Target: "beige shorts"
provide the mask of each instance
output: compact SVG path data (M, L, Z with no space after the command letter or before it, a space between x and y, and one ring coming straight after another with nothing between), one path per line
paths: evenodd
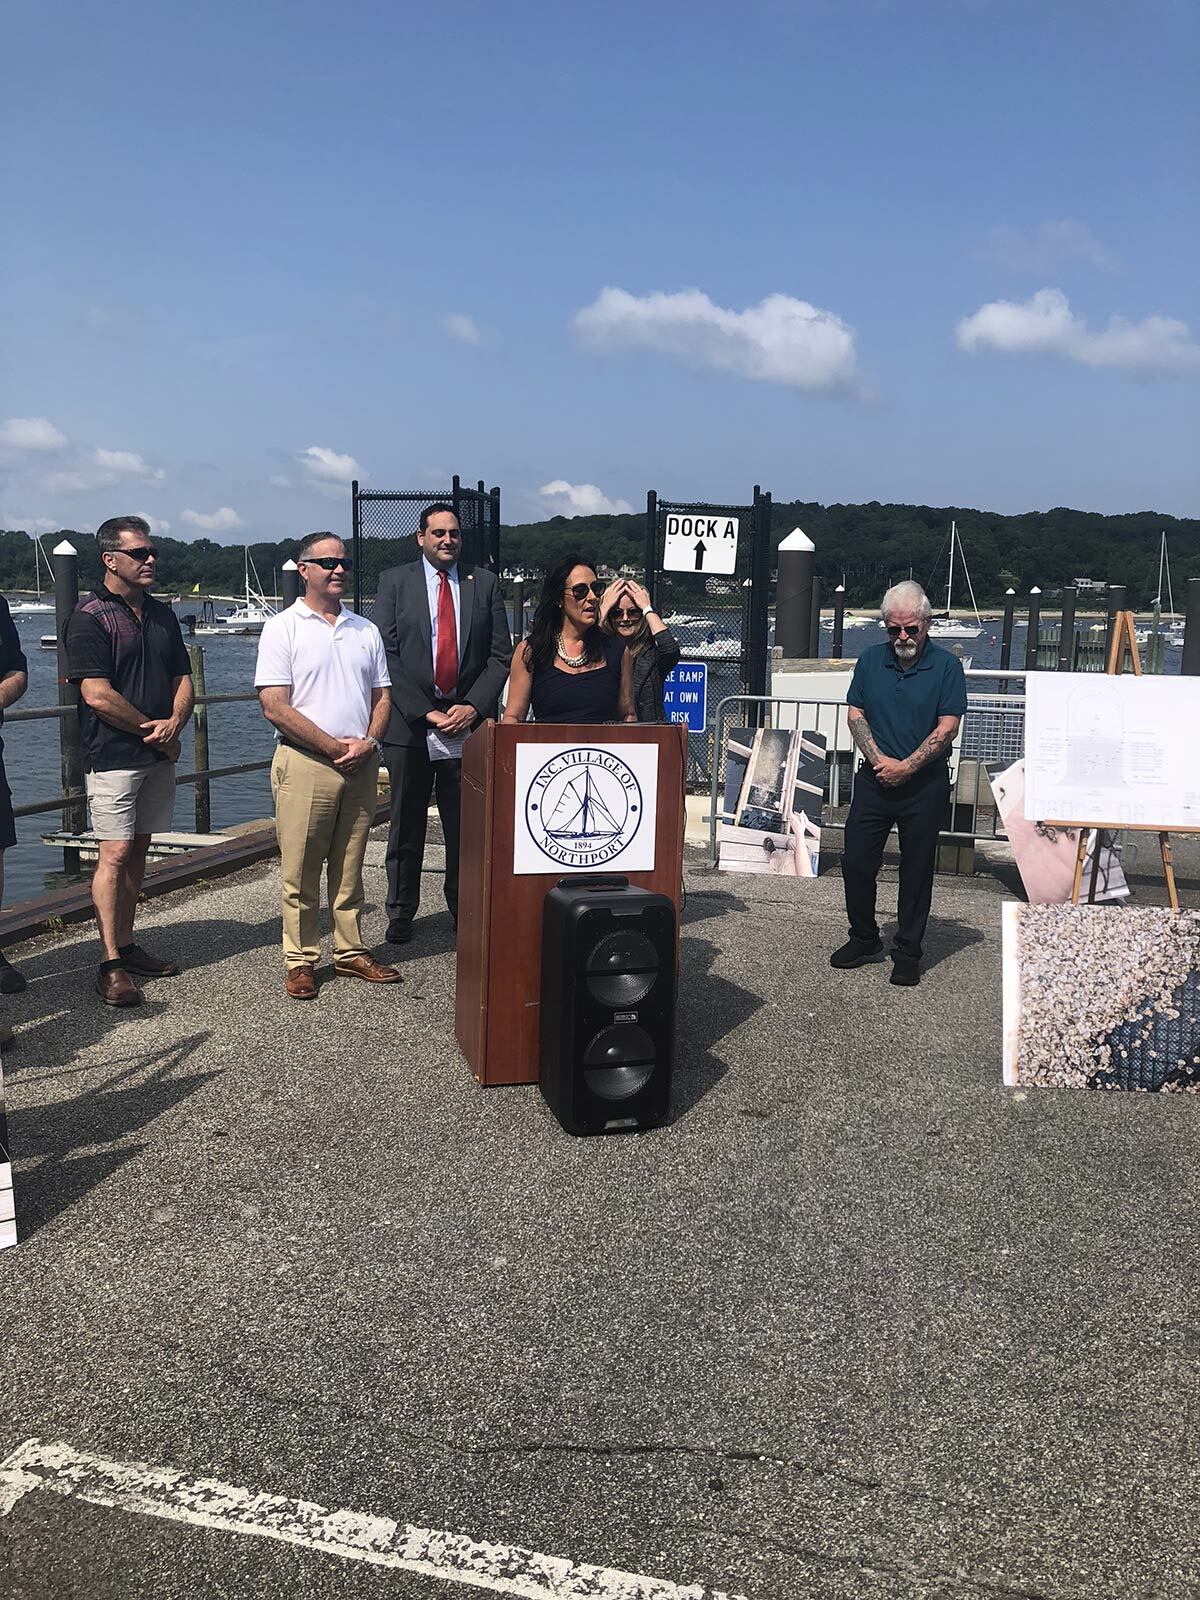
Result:
M171 831L176 783L174 762L160 760L147 767L86 773L86 785L92 830L98 840L115 841L131 840L134 836Z

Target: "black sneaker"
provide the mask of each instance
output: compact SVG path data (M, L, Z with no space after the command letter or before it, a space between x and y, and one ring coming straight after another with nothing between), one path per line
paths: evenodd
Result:
M904 955L892 953L893 969L889 980L892 984L900 986L914 986L920 983L920 965L919 960Z
M853 969L865 964L878 962L883 959L883 942L877 937L872 941L866 941L852 935L847 942L830 956L830 965L837 969Z
M23 975L12 966L4 956L0 953L0 993L13 994L24 992L27 986L26 980Z

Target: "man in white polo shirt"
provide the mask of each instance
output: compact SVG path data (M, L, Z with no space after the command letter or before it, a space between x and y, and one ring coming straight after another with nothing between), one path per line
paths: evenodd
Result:
M342 539L327 532L308 535L300 545L296 562L307 592L295 604L266 622L260 638L255 680L264 714L277 730L278 745L271 768L281 862L286 993L296 1000L316 997L315 968L320 956L318 928L320 878L326 864L336 972L379 984L400 982L398 970L375 961L362 942L363 859L376 804L381 738L390 714L389 677L382 637L374 624L340 604L351 567Z

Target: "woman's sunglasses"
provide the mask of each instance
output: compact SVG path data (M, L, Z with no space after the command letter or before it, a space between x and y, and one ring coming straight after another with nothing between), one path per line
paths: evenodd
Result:
M303 559L302 564L308 564L317 565L327 572L332 572L341 567L347 574L353 570L353 562L347 558L322 557L318 558L309 557Z
M620 622L636 622L641 620L641 612L637 609L613 609L612 615L615 621Z
M569 586L564 592L579 602L585 601L589 593L599 599L604 593L607 586L603 580L596 580L591 583L579 583Z

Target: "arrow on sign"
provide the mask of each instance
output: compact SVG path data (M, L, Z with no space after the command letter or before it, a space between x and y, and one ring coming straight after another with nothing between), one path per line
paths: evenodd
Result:
M694 547L695 561L695 570L700 571L703 566L705 547L704 541L700 539Z

